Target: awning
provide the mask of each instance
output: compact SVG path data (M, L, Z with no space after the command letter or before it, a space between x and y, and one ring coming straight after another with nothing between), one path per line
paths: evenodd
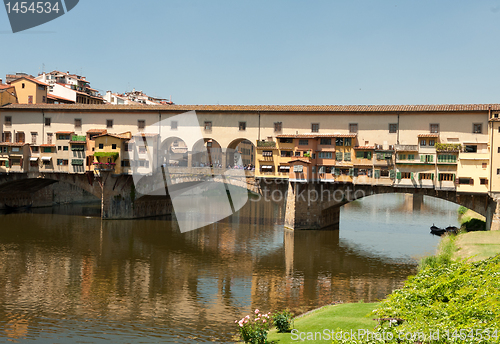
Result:
M30 161L36 161L40 158L37 157L30 157Z
M53 158L51 157L42 157L42 159L41 157L42 161L49 161Z
M8 161L8 159L6 158L0 158L0 161Z
M263 166L260 168L265 169L271 169L274 167L272 166Z
M282 166L284 165L278 167L281 169L284 169L289 170L290 168L290 166Z

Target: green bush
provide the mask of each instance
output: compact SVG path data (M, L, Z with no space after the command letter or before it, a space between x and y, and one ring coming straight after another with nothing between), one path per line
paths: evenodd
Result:
M464 219L464 223L463 221L461 227L462 228L469 232L470 231L485 231L486 229L486 222L479 219L473 218L466 218L468 219Z
M458 214L461 215L465 214L468 210L469 209L463 206L460 206L458 210Z
M379 327L375 332L382 334L392 333L394 340L376 341L364 338L356 343L437 343L475 343L484 344L499 343L500 329L500 269L500 255L478 262L459 261L440 265L428 265L422 268L417 275L409 278L404 287L393 292L371 315L377 318L400 318L405 320L400 326L386 327ZM400 339L400 333L406 334L417 333L428 335L439 331L439 340L407 338Z
M283 310L285 311L275 311L272 315L273 323L276 328L277 328L279 334L280 333L286 333L291 331L292 327L293 318L293 314L289 311L287 310Z

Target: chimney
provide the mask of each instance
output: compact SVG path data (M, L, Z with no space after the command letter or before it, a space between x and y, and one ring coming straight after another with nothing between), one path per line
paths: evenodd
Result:
M4 83L3 82L3 81L0 77L0 84Z

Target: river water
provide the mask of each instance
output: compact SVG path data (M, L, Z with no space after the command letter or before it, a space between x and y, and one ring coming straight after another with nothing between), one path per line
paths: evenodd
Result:
M440 238L429 235L429 227L434 223L439 226L457 225L457 205L426 197L422 206L416 211L404 195L375 195L342 207L340 231L286 231L282 224L284 213L283 204L251 201L236 214L218 223L196 230L181 234L172 220L168 218L126 221L100 221L99 206L63 206L46 209L33 209L30 213L0 214L0 342L75 343L171 343L231 342L236 329L234 322L256 308L265 311L288 308L298 314L336 301L355 302L362 300L370 302L382 299L416 271L417 258L434 253Z

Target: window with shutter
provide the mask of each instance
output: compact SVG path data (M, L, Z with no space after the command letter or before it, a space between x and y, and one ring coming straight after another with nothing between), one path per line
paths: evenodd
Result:
M343 159L343 153L338 151L337 153L336 151L336 160L338 161L342 161Z

